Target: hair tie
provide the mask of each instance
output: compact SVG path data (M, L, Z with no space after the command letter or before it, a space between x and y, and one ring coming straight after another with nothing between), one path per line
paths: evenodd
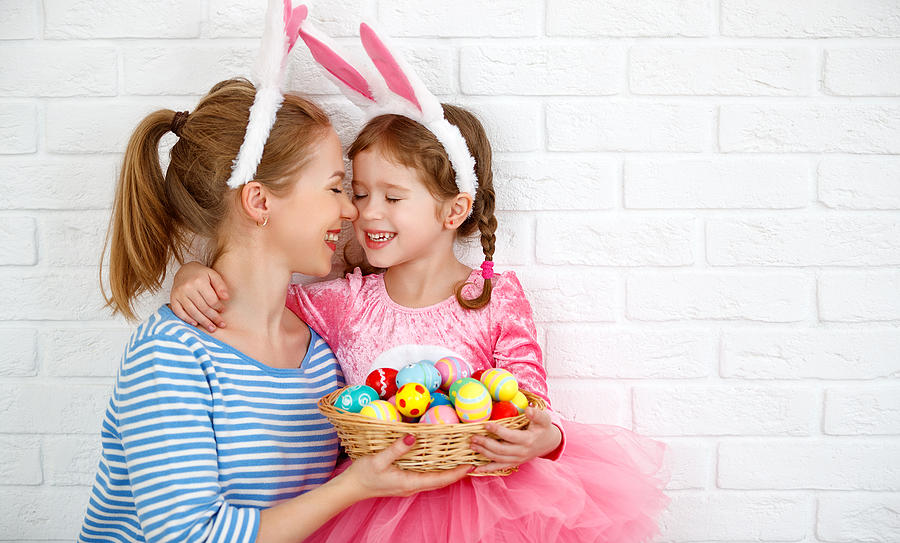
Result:
M180 111L175 113L172 121L170 125L169 130L179 137L181 136L180 132L187 120L189 115L189 111Z
M481 272L483 279L492 279L495 275L493 269L493 261L486 260L482 262L481 267L482 272Z

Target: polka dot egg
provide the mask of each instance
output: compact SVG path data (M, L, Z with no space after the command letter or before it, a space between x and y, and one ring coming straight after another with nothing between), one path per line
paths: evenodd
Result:
M455 407L456 412L459 418L463 422L480 422L486 420L490 417L492 406L491 397L486 388L480 383L476 382L465 383L458 391L456 396Z
M460 422L460 421L454 408L449 405L441 405L430 408L420 420L419 424L455 424Z
M401 416L395 407L389 402L385 400L375 400L363 407L360 412L360 415L379 420L399 422L401 421Z
M364 406L378 399L378 393L371 387L364 385L356 385L350 387L340 394L335 402L335 406L341 409L355 413L359 413Z
M403 385L397 393L395 399L397 410L403 415L409 417L419 417L426 411L431 400L429 391L421 384L413 382Z
M519 390L517 382L515 378L509 371L498 368L492 368L485 371L481 376L481 381L488 390L495 401L511 401Z
M449 356L437 360L434 365L441 377L441 388L448 389L457 380L461 378L471 377L472 370L468 363L456 357Z

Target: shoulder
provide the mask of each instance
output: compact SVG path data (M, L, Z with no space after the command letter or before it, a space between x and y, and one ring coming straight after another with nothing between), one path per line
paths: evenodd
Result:
M175 316L169 308L164 305L139 325L130 338L123 361L123 369L132 370L154 366L163 366L184 368L191 367L198 367L197 360L207 348L200 331Z
M525 292L515 272L511 271L506 271L495 276L492 283L491 301L490 306L502 314L511 312L519 314L525 313L531 314L531 306L528 300Z
M311 283L305 285L293 284L290 288L299 291L301 290L311 297L317 297L337 295L342 296L355 295L362 291L375 285L381 278L380 274L373 274L363 275L360 269L356 268L352 273L348 273L345 277L330 280Z

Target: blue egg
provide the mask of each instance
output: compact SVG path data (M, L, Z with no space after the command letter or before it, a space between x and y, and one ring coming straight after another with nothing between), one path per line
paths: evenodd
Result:
M341 409L356 413L360 412L364 406L379 398L378 393L371 387L364 385L356 385L350 387L340 394L335 402L335 406Z
M431 395L431 402L428 407L430 408L442 405L453 405L450 399L446 394L440 392L436 392Z
M440 384L441 380L440 374L430 361L424 360L419 362L407 365L398 371L396 378L396 382L398 389L409 383L417 383L423 385L431 392L436 391Z

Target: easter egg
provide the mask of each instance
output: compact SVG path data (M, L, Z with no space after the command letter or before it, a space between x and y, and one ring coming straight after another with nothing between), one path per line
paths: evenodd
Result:
M491 420L495 420L518 416L520 414L517 407L512 402L506 401L501 402L495 402L493 405L490 417Z
M528 400L521 391L518 391L511 401L515 405L518 410L519 414L524 413L529 404Z
M358 414L378 420L393 421L397 422L401 421L401 416L397 410L392 404L385 400L376 400L364 406Z
M419 383L425 386L431 392L437 390L440 384L440 375L431 362L423 360L419 362L407 365L398 371L396 378L396 384L398 389L409 383Z
M432 407L423 415L419 422L421 424L454 424L460 422L455 409L450 405L437 405L439 406Z
M437 360L434 365L441 377L441 387L446 389L450 387L452 383L461 378L470 377L472 371L470 366L464 361L456 357L449 356Z
M472 378L480 381L482 374L487 370L483 369L479 369L481 370L474 371L471 376Z
M429 391L420 383L412 382L404 385L399 389L396 395L396 406L398 411L403 415L409 417L417 417L422 415L427 409L431 399Z
M452 402L447 394L440 392L435 392L431 394L431 401L428 408L432 408L441 405L448 405L452 406Z
M490 416L492 404L490 395L485 387L480 383L473 380L474 382L467 383L460 387L456 395L455 410L461 422L480 422L488 419Z
M365 385L356 385L350 387L340 394L335 402L336 407L352 412L357 413L367 404L378 399L378 393L372 388Z
M378 368L369 373L366 379L366 385L372 388L378 393L380 398L386 399L395 394L397 390L396 381L397 370L390 368Z
M451 386L449 390L448 394L451 400L455 404L457 394L459 389L466 384L471 383L476 383L481 384L478 380L470 378L461 378L454 382Z
M485 371L481 376L480 380L488 390L495 401L509 401L513 399L518 391L518 384L515 378L509 371L498 368L492 368Z

